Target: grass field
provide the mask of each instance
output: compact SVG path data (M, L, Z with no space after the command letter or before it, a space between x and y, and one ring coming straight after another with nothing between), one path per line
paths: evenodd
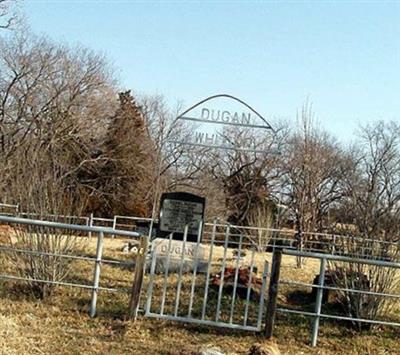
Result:
M138 321L134 324L124 320L127 310L128 294L104 292L99 293L98 315L94 320L88 317L90 298L90 291L69 287L60 287L56 289L54 296L44 301L39 301L22 292L21 284L5 282L0 284L0 354L96 354L100 353L119 354L195 354L204 346L216 346L230 354L247 354L251 346L256 343L263 343L263 337L254 333L156 320L139 317ZM278 315L275 331L275 342L282 354L400 354L400 329L384 328L359 334L345 324L332 321L321 321L318 348L310 348L309 343L311 328L311 319L303 317ZM295 258L286 256L283 260L282 277L311 283L318 271L319 263L309 259L303 269L295 269ZM105 264L102 268L101 286L127 288L131 285L133 274L132 270ZM73 272L69 277L69 281L91 284L94 264L79 261L74 263ZM128 260L132 257L120 251L124 241L119 239L105 239L105 257ZM280 304L290 304L292 300L286 288L282 288L279 298ZM88 243L87 250L90 255L94 253L95 239ZM264 255L257 255L257 263L260 267L264 260ZM216 257L222 252L217 250ZM271 255L265 257L270 261Z

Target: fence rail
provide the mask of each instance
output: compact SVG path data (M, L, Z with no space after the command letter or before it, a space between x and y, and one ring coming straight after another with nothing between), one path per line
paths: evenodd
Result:
M49 221L35 220L25 218L4 216L0 214L0 222L15 225L24 225L57 229L88 232L97 234L96 258L77 255L70 255L62 254L8 247L1 246L0 251L8 253L22 253L39 256L39 257L50 256L67 259L71 259L89 261L94 263L93 278L93 285L88 285L50 280L46 280L35 278L24 277L6 274L0 274L0 279L7 280L13 280L51 284L53 285L68 286L92 290L90 310L90 317L96 316L97 297L99 291L124 292L130 291L127 289L119 289L103 287L99 286L101 269L101 264L109 263L114 264L125 265L132 264L121 261L103 259L104 234L110 234L134 238L140 237L138 233L101 227L61 223Z
M252 331L261 331L264 308L264 294L268 272L268 263L264 258L261 267L261 277L257 275L255 255L256 251L254 247L245 251L242 234L238 242L237 248L229 247L231 235L229 225L224 232L224 238L218 246L216 238L216 225L213 225L211 239L208 250L203 249L205 244L200 243L203 226L200 222L196 242L187 242L188 225L184 228L183 241L173 240L173 232L164 240L166 254L160 253L160 249L157 245L153 248L151 256L150 277L145 308L145 316L157 318ZM186 254L190 247L194 253ZM157 285L161 295L154 290ZM162 268L157 273L156 269L157 265ZM178 255L172 251L179 249ZM220 255L216 255L218 247ZM167 291L172 289L173 293Z
M246 330L260 331L264 312L264 289L267 277L271 275L267 307L266 332L272 334L275 312L307 316L313 319L311 342L312 346L316 346L321 319L331 319L399 327L399 322L388 320L367 319L326 313L322 308L324 291L331 291L362 294L368 296L385 297L389 299L400 299L400 294L332 285L327 285L325 281L326 270L329 262L354 263L400 270L400 263L386 260L379 260L363 255L341 255L339 249L331 248L322 250L302 245L303 250L296 250L298 246L292 246L294 231L235 226L215 222L202 225L199 230L194 257L186 258L185 249L188 243L185 238L182 242L179 269L171 279L177 278L177 288L173 295L173 305L167 308L167 289L171 287L169 266L172 259L171 253L172 233L166 240L168 244L167 254L164 258L165 269L160 278L156 277L155 268L161 258L154 251L149 255L150 269L147 286L144 290L147 295L145 309L145 316ZM37 279L12 275L0 274L0 279L7 280L35 282L82 288L91 291L90 316L95 317L98 291L129 292L129 288L100 287L101 264L134 265L130 262L103 258L104 235L138 238L141 234L133 231L116 229L120 224L132 230L137 222L153 222L148 218L116 216L112 219L93 217L60 216L54 215L48 217L69 219L80 218L85 224L73 224L50 221L36 220L24 217L32 214L20 213L20 217L0 216L0 223L69 230L97 235L96 256L92 257L31 250L0 245L0 253L22 253L44 257L55 257L93 262L93 283L89 285L60 281ZM276 255L316 259L320 261L318 283L314 284L287 279L279 279L280 262L275 262ZM259 245L254 241L252 232L272 233L268 245L274 253L274 257L271 274L268 271L268 263L264 264L261 280L261 289L257 303L252 305L254 315L253 323L249 323L250 301L253 272L255 268L255 252L265 252L265 248L258 250ZM306 287L316 290L314 311L293 309L277 304L278 285L293 287ZM250 253L247 261L250 278L245 299L242 303L243 313L237 318L237 295L238 281L242 252ZM131 299L131 317L136 318L145 269L145 251L142 252L140 276L135 276L134 286L135 292ZM207 269L201 276L198 267L199 258L198 253L200 245L208 245ZM227 297L223 288L225 272L228 267L228 248L231 255L229 268L233 271L232 289ZM213 292L215 310L209 310L210 300L211 265L213 269L214 279L220 277L219 284ZM181 296L184 286L188 297L188 310L184 315L181 311ZM191 275L186 273L184 282L183 267L189 260L194 266ZM154 291L156 278L158 283L162 282L162 292L161 299L156 297ZM220 258L215 261L213 252L219 247ZM146 250L149 239L146 235L146 241L142 240ZM331 235L333 241L344 237ZM224 318L221 317L222 307L225 307ZM95 222L112 227L96 226ZM394 247L399 248L398 243L391 243ZM186 226L184 236L188 235ZM234 257L233 249L238 254ZM200 243L202 233L204 237ZM132 225L127 222L132 220ZM228 309L226 303L228 298Z
M19 210L19 205L10 204L0 203L0 213L4 215L13 215L18 214Z
M215 223L216 227L215 236L216 241L224 239L224 232L228 225L229 225L231 238L230 245L238 245L238 239L242 236L244 237L243 246L250 247L255 246L260 251L272 251L276 249L290 249L300 251L312 252L352 257L357 258L367 258L386 261L391 259L390 256L380 255L374 255L374 251L378 249L386 249L391 248L400 253L400 240L392 241L382 240L378 238L367 238L338 234L334 234L315 232L303 232L299 235L296 231L287 229L281 229L247 226L232 225L225 223ZM105 227L114 230L136 231L138 223L147 223L153 227L153 222L156 223L157 219L142 217L116 215L111 218L95 217L92 213L89 217L85 216L45 215L39 217L43 218L60 219L69 221L81 221L88 227ZM40 215L32 213L21 212L18 205L4 204L0 204L0 215L16 215L27 218ZM204 222L203 242L207 243L211 243L212 230L214 223ZM151 231L144 233L142 229L141 234L146 234L153 238ZM118 234L112 233L106 233L112 237ZM2 207L8 208L7 212L2 211ZM93 231L88 230L89 237Z
M325 277L328 262L337 262L367 265L381 268L396 269L400 269L400 263L376 260L357 258L319 253L306 252L284 249L275 252L274 254L316 259L320 261L320 266L318 278L318 284L313 284L287 279L279 280L279 275L275 283L270 283L270 290L277 290L280 285L285 285L297 287L299 286L318 290L316 291L314 312L288 308L283 306L274 307L272 312L270 311L267 315L273 322L275 317L275 312L307 316L313 318L313 322L311 340L311 345L316 347L321 318L373 324L388 326L400 327L400 322L385 320L371 319L367 319L354 316L345 316L338 314L322 313L323 294L325 290L347 293L355 293L363 295L395 299L400 299L400 294L394 294L383 292L372 291L367 289L361 289L345 287L327 286ZM276 303L277 291L273 299L269 299L269 303ZM279 273L273 263L272 275ZM267 336L272 337L272 328ZM278 268L280 268L280 262Z

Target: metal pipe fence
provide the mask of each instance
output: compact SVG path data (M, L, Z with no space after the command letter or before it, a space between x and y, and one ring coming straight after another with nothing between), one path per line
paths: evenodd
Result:
M153 245L145 310L145 316L149 317L236 329L255 331L261 331L264 306L265 289L268 272L268 264L264 258L261 262L255 258L256 248L248 248L243 244L243 235L236 250L229 245L231 236L229 227L226 228L222 245L216 242L216 225L212 227L211 243L207 244L201 243L200 238L203 227L200 223L197 235L197 242L191 242L187 241L188 225L184 229L183 240L174 240L174 232L162 241L156 240L159 244Z
M68 224L77 224L89 226L89 217L75 216L66 215L50 214L41 214L35 213L19 212L21 213L17 213L18 217L24 217L30 219L34 217L39 217L48 219L52 219L57 222L63 221ZM76 223L71 223L71 222L75 222Z
M364 275L355 275L359 288L354 287L348 287L337 285L341 282L334 282L333 285L327 285L326 271L329 262L334 263L338 262L348 264L366 265L378 268L382 268L394 270L400 270L400 262L393 262L360 258L355 258L344 256L323 254L321 253L303 252L286 249L281 251L283 255L316 259L320 261L319 271L317 283L300 282L292 279L280 279L276 285L272 285L269 287L278 287L278 285L285 285L289 286L315 289L314 312L297 309L289 308L284 305L279 305L275 312L290 314L307 316L313 318L312 328L311 343L312 347L317 345L318 334L320 326L320 320L324 318L328 319L348 321L355 323L362 323L379 325L400 327L400 318L398 321L384 320L373 318L368 319L350 315L330 314L323 311L323 298L325 292L334 291L343 295L355 294L399 300L400 298L400 293L390 293L384 292L379 285L373 291L373 285L369 284L370 279L362 281ZM336 264L334 270L340 274L341 270ZM273 269L272 273L276 272Z
M329 254L363 258L367 258L387 261L391 259L391 255L380 255L376 250L389 250L400 255L400 241L389 241L378 238L365 238L358 236L343 235L314 232L301 232L302 237L300 240L295 230L256 227L250 226L229 225L231 238L230 245L234 245L238 246L238 241L242 234L244 240L243 245L247 247L256 247L260 251L272 251L276 249L288 249ZM56 221L67 221L67 223L82 224L89 226L96 226L107 227L116 230L138 231L142 234L149 234L142 229L138 228L138 224L157 222L151 218L116 215L112 218L94 217L92 213L89 217L81 216L72 216L56 215L40 216L40 218L50 218ZM225 231L228 225L225 223L204 223L203 239L202 243L210 243L213 225L216 224L215 239L216 243L224 239ZM0 204L0 214L6 215L18 214L23 217L30 217L39 216L38 214L23 212L19 212L19 205L14 205ZM1 206L9 208L11 212L2 212ZM116 236L111 233L110 237ZM91 236L91 232L87 233Z
M0 203L0 213L4 215L13 215L18 214L19 210L19 205L10 204Z
M332 285L326 285L326 270L328 262L337 262L363 264L400 270L400 263L375 259L368 255L368 250L373 249L373 244L364 246L363 253L348 255L331 243L334 239L336 242L345 236L330 235L330 241L319 241L321 246L328 245L327 249L317 245L302 245L303 250L297 250L298 246L293 244L295 240L293 231L263 228L235 226L215 222L200 224L197 241L193 243L187 240L188 227L186 226L183 241L176 241L172 232L164 241L164 248L162 253L153 240L147 264L143 267L148 270L146 279L147 285L143 289L147 296L145 300L144 311L145 316L242 330L261 331L263 320L266 281L269 274L268 263L257 260L269 247L271 251L281 250L284 255L321 260L317 284L284 279L279 284L291 287L304 287L316 289L314 311L294 309L279 305L276 312L309 316L313 318L311 345L316 346L321 319L332 319L373 324L400 326L396 321L359 318L345 315L327 313L323 306L324 292L329 291L360 294L368 296L384 297L395 300L400 299L400 294ZM37 279L0 273L0 279L44 283L81 288L91 290L90 315L95 317L98 291L129 292L129 288L100 287L101 264L108 264L132 266L132 262L108 259L103 257L104 235L137 238L140 234L132 231L138 222L151 222L150 218L116 216L112 219L93 217L81 217L82 224L72 224L23 218L29 215L25 213L20 217L12 217L0 215L0 223L69 230L97 235L96 257L31 250L0 245L0 253L18 253L32 255L39 257L55 257L73 260L80 260L93 263L93 281L91 285L51 280ZM272 234L267 245L260 248L252 232L260 232ZM76 217L51 215L56 219ZM397 243L385 243L391 247L399 248ZM245 282L242 278L244 272L248 276ZM128 230L116 229L122 225ZM110 226L95 226L96 223ZM261 272L261 277L257 277L257 272ZM180 251L176 253L177 244ZM162 266L162 272L157 271Z
M111 264L116 265L133 266L125 261L111 260L103 258L104 238L104 234L112 234L126 237L135 238L139 237L138 233L134 232L115 230L111 228L61 223L50 221L34 220L25 218L0 215L0 223L7 223L18 227L22 226L48 228L58 230L68 230L78 232L95 233L97 236L97 241L96 254L95 258L81 255L76 255L48 252L37 250L24 249L8 246L0 245L0 252L9 253L26 254L39 257L56 257L61 259L78 260L90 262L94 263L93 278L93 285L88 285L76 283L66 282L59 280L47 280L36 278L17 276L4 273L0 274L0 279L5 280L18 281L22 281L34 283L43 283L47 284L74 287L91 290L90 316L93 317L96 315L96 310L98 291L123 292L129 292L129 289L120 289L100 286L101 264Z

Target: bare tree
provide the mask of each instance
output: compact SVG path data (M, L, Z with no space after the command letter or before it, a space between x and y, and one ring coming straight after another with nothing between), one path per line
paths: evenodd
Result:
M17 33L8 39L0 41L0 167L1 171L0 182L1 195L21 204L22 210L34 213L33 217L50 219L50 215L79 215L83 213L90 194L81 180L84 172L91 168L93 162L102 158L95 154L99 142L104 138L111 115L115 107L114 85L111 73L103 57L84 48L71 48L28 34ZM25 253L10 254L19 273L25 277L41 280L60 281L66 278L70 270L70 264L55 254L66 254L81 247L72 231L61 231L55 228L17 228L14 235L8 241L14 247L40 252L42 256L35 256ZM36 296L43 298L51 294L53 287L33 280L30 285Z
M386 124L381 121L362 127L359 134L360 141L355 150L356 164L353 174L349 174L347 179L349 207L347 211L361 234L367 238L375 238L381 235L385 230L385 239L394 241L398 241L398 229L397 225L400 212L400 126L393 122Z
M176 120L181 110L181 105L179 102L173 110L166 104L165 99L158 95L154 96L146 96L139 98L138 102L145 121L148 134L153 143L149 146L155 159L152 169L152 186L147 190L148 196L153 198L156 211L160 192L183 190L196 193L205 193L203 170L206 158L205 153L206 149L200 149L194 148L188 144L191 133L191 127L183 120Z
M348 238L343 239L342 251L359 257L398 262L400 255L399 233L400 227L400 126L395 123L376 122L376 123L362 127L359 134L359 140L353 153L355 162L354 168L348 174L346 178L347 193L343 208L348 224L347 232ZM335 263L330 265L334 275L336 284L347 289L360 289L368 292L385 293L390 293L398 287L399 281L394 269L359 264ZM389 311L393 304L392 300L386 297L342 291L342 302L348 315L359 318L375 319ZM356 326L361 329L362 323L355 322Z
M55 44L43 38L18 33L9 39L0 41L0 167L3 172L1 181L3 185L2 193L6 196L12 192L15 175L25 175L31 156L41 155L44 161L51 161L53 169L57 169L63 185L78 192L81 187L79 180L80 175L90 162L98 158L94 153L100 135L105 135L108 120L115 106L113 104L114 86L111 75L104 58L84 48L71 49L65 46ZM81 196L84 204L85 197L77 192L76 196ZM26 164L15 164L24 160Z
M249 238L257 248L259 252L265 252L267 249L273 236L272 228L274 227L274 221L276 214L275 207L270 204L265 203L264 205L259 205L255 208L253 208L249 218L249 225L258 228L253 230L247 230L246 233Z
M286 181L285 188L286 201L295 219L295 226L299 242L299 249L305 243L309 242L310 235L305 236L304 232L322 231L326 225L326 217L330 209L342 199L344 192L344 180L351 167L351 160L336 140L323 131L315 124L311 106L307 104L303 107L299 118L300 127L295 131L290 140L285 153L284 166L281 167L285 172Z
M0 29L11 29L12 27L16 22L18 17L14 8L16 1L14 0L0 0Z
M216 180L220 182L225 194L225 203L227 210L227 218L230 223L241 225L249 225L253 222L255 218L259 220L258 212L268 210L268 215L273 214L272 207L277 201L277 195L281 188L282 171L279 169L281 156L276 151L277 146L282 146L287 134L286 126L283 123L280 128L276 128L276 133L269 131L260 133L263 135L254 139L256 145L254 150L234 149L222 150L211 152L209 162L209 170ZM239 130L236 129L235 132L229 132L229 138L241 147L241 139L254 138L259 132Z
M76 235L76 231L45 227L16 225L11 233L7 232L3 239L7 246L13 248L6 255L2 254L0 258L6 259L7 265L12 265L18 276L30 279L27 284L27 289L36 297L42 299L50 296L55 288L55 283L65 280L71 271L71 259L67 259L59 255L74 254L81 252L85 246L84 238ZM82 213L82 207L75 195L75 191L70 189L64 184L56 166L39 151L26 149L25 153L30 157L26 160L22 159L15 161L14 168L21 174L15 174L13 183L10 187L15 198L23 203L25 209L33 213L27 217L41 219L60 221L60 217L64 223L78 223L75 219L63 217ZM47 284L42 281L55 282Z

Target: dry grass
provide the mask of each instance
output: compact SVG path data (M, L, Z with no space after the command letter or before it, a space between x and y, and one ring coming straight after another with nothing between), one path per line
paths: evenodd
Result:
M70 287L59 287L51 299L40 302L21 292L21 288L12 283L0 283L0 354L101 354L194 354L206 346L217 347L230 354L247 354L254 343L263 343L262 337L250 333L141 318L134 324L124 321L128 299L128 294L106 292L100 293L98 307L99 316L91 320L87 314L90 301L90 292ZM275 332L275 340L281 354L399 354L398 345L400 334L398 330L392 328L359 334L344 325L334 322L322 321L318 348L309 348L310 318L278 316ZM105 264L102 269L101 285L109 287L129 287L133 277L133 271ZM283 261L282 277L311 282L318 270L318 262L309 260L303 270L295 269L296 259L286 256ZM74 272L68 279L90 284L92 279L93 265L85 262L77 262L74 266ZM105 248L105 257L128 260L130 257L120 251L123 241L118 239L106 239ZM290 303L290 297L283 287L280 302ZM94 239L90 244L88 252L93 254L95 243ZM263 262L263 256L259 255L256 262L261 266Z

